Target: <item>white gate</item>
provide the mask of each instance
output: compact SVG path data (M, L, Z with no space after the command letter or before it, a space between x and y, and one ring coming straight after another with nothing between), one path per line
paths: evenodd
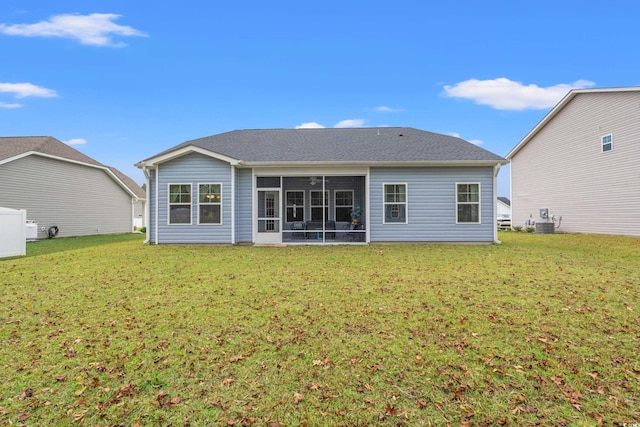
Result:
M18 210L0 207L0 258L4 257L19 256L26 255L26 210Z

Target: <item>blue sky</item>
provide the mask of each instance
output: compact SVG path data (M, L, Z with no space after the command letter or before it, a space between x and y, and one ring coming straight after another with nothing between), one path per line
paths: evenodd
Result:
M224 2L197 0L162 2L121 0L97 1L4 0L0 15L0 136L51 135L105 164L116 167L142 184L144 175L133 164L184 141L237 129L311 127L407 126L461 137L504 157L571 88L619 87L640 85L640 34L637 19L640 8L635 1L608 2L512 1L322 1L246 1ZM508 166L499 173L499 195L509 196Z

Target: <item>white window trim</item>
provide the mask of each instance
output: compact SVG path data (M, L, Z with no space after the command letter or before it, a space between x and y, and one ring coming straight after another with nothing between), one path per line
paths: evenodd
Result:
M482 209L481 182L455 182L455 208L456 224L467 225L477 225L482 223ZM475 204L478 204L478 222L460 222L458 215L458 204ZM458 185L478 185L478 202L458 202Z
M192 225L193 211L193 187L192 183L176 183L172 182L167 184L167 225L176 226L188 226ZM190 203L171 203L170 201L171 197L170 188L173 185L187 185L191 187L190 196ZM171 223L170 220L171 216L170 212L171 210L171 206L178 206L176 205L187 206L187 204L190 208L190 212L189 223Z
M611 133L601 136L601 152L604 153L610 152L613 151L613 137L612 133ZM609 145L612 147L608 150L605 150L604 148L605 144ZM610 137L610 141L606 143L604 141L605 137L606 138L609 137Z
M328 215L330 211L330 199L331 195L329 189L321 190L310 190L309 193L310 208L309 213L309 217L310 221L328 221L329 219ZM323 193L325 197L323 199L324 205L313 205L313 199L312 195L314 192ZM313 219L313 208L323 208L323 219Z
M198 182L197 185L197 217L198 225L207 226L219 226L223 225L223 192L224 188L222 183L216 182ZM220 185L220 191L221 201L213 203L201 203L206 206L212 205L220 205L220 223L200 223L200 204L201 206L200 197L200 185Z
M291 221L287 221L287 210L288 210L290 206L288 204L288 197L287 197L289 193L302 193L302 206L300 206L296 205L296 209L297 209L301 208L303 212L303 220L301 221L304 221L305 215L305 190L286 190L285 193L285 203L284 222L290 224L294 222L300 222L297 220Z
M382 185L382 223L386 225L404 225L409 223L409 211L408 207L409 195L408 183L404 182L384 182ZM385 185L405 185L405 202L401 203L393 202L395 203L386 202L385 197ZM405 209L405 222L386 222L386 205L400 205L404 203Z
M334 213L333 218L336 219L337 217L337 208L340 207L342 208L347 207L351 207L350 211L354 209L355 207L355 191L351 189L336 189L338 190L334 190ZM352 204L350 205L342 205L338 206L337 203L337 193L339 192L347 192L351 193L351 198Z

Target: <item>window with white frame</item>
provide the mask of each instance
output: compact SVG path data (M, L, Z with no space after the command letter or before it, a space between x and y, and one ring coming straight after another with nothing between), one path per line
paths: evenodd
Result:
M169 184L169 198L168 196L169 219L168 224L191 224L191 206L192 202L191 197L191 184Z
M354 190L336 190L334 194L335 217L335 221L340 222L351 222L351 212L354 207Z
M286 191L286 222L304 221L304 191Z
M222 184L210 184L199 184L198 191L199 210L198 223L201 224L222 224Z
M403 183L393 183L389 184L384 184L384 223L407 223L407 184Z
M480 223L480 183L456 183L456 219L457 223Z
M329 218L328 204L329 192L327 191L310 191L311 221L322 221L323 219L328 220Z
M605 152L612 151L613 147L612 134L608 134L601 137L601 142L602 152Z

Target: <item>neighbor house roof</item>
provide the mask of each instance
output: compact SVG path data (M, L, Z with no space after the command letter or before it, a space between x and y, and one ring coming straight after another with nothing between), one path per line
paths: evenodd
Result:
M0 137L0 164L9 162L32 154L55 158L63 160L92 166L105 170L111 177L130 193L139 199L146 199L146 192L129 177L115 168L107 166L78 151L66 144L50 136L25 136L23 137Z
M578 89L570 90L566 96L530 131L506 156L507 159L510 159L525 145L549 122L568 104L577 96L581 94L592 93L603 93L626 92L640 92L640 86L635 86L631 87L607 88Z
M505 159L473 144L456 137L403 127L385 127L383 128L344 128L237 130L185 142L138 163L139 167L149 166L172 158L172 154L181 155L192 149L203 150L246 165L333 163L349 164L354 163L386 163L391 164L434 163L505 164Z
M510 206L510 199L506 198L508 197L503 197L501 196L496 198L498 199L498 200L507 206Z

